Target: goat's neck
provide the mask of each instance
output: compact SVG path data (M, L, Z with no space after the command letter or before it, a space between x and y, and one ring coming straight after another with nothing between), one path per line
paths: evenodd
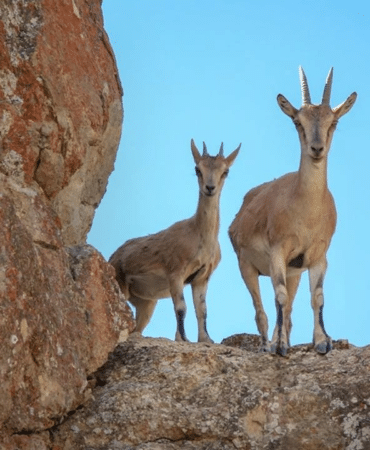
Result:
M213 240L218 237L219 227L219 207L220 195L215 195L210 197L200 193L199 198L198 206L194 217L196 224L197 228L200 232L202 240Z
M302 154L298 173L297 188L296 192L301 197L307 197L311 205L321 202L328 192L327 179L327 156L317 162L308 156L303 156Z

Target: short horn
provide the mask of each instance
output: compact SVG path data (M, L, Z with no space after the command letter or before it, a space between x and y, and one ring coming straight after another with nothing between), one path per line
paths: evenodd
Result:
M302 100L302 104L305 105L310 105L311 103L311 99L310 95L306 76L302 67L300 65L299 68L299 73L301 84Z
M203 142L203 155L201 156L208 156L208 153L206 145L204 141Z
M223 143L222 141L218 155L222 157L224 157Z
M324 89L322 100L322 105L330 105L330 101L331 91L333 76L333 68L331 68L327 77L326 82Z

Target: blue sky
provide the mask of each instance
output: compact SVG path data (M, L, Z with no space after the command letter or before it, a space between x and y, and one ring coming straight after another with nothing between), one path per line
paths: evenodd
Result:
M335 339L343 338L358 346L370 344L370 277L367 271L370 242L367 238L370 228L369 202L370 186L369 168L370 116L365 106L370 104L369 70L370 5L362 1L293 1L289 0L250 2L238 0L104 0L103 7L105 26L115 53L123 88L125 113L122 136L114 171L110 178L106 194L98 208L88 240L107 258L127 239L157 232L194 214L198 198L198 188L190 146L191 137L200 148L204 140L211 154L216 154L222 140L227 155L242 142L241 151L230 171L221 196L221 226L219 239L222 252L222 261L210 280L207 298L209 334L217 342L235 333L257 333L252 302L240 275L236 258L227 235L227 229L240 207L245 193L254 186L298 169L300 150L298 136L293 124L277 105L276 96L281 92L297 109L302 104L297 66L302 65L307 76L313 103L320 103L326 77L331 66L334 70L331 106L336 106L355 90L358 94L356 105L339 121L329 156L328 182L336 202L338 217L337 229L328 253L329 266L324 286L325 300L324 317L327 332ZM306 272L294 302L292 344L312 342L313 322ZM164 299L159 301L151 322L143 335L174 338L176 326L172 300ZM259 277L271 336L276 317L273 292L269 278ZM190 289L186 287L185 294L188 309L185 326L189 340L197 340L197 330Z

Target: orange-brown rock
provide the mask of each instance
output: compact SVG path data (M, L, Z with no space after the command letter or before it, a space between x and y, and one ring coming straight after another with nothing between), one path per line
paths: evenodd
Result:
M1 244L0 291L0 340L2 347L0 358L0 396L2 403L0 410L0 423L8 431L38 430L50 427L56 417L63 415L80 404L87 384L87 376L102 365L118 341L127 337L132 320L125 304L120 297L113 270L96 250L87 245L65 248L62 243L55 214L30 187L21 187L3 180L3 189L0 199L0 240Z
M48 428L83 401L88 390L88 376L104 363L118 342L124 340L134 325L130 310L122 299L111 267L95 249L84 244L96 207L104 194L109 174L112 170L121 132L122 116L122 93L113 54L103 27L100 1L66 0L3 0L0 10L0 330L0 446L14 434L13 442L19 442L19 448L27 448L28 434Z
M62 0L56 2L52 0L4 0L0 14L0 100L2 107L0 127L1 160L13 157L12 152L16 153L27 185L37 182L59 216L64 243L68 245L74 245L84 241L91 225L95 209L104 194L108 177L112 171L121 130L122 116L121 89L114 57L103 25L100 1Z

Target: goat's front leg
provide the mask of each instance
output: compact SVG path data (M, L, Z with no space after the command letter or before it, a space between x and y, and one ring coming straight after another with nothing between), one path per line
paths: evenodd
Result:
M325 354L332 349L332 341L329 335L326 333L323 320L323 308L324 304L323 285L324 278L327 267L327 262L325 258L313 267L309 269L309 276L311 296L311 304L314 314L314 328L313 341L315 349L318 353Z
M289 347L290 345L290 335L292 327L291 315L293 302L298 288L301 276L301 274L297 274L299 275L290 276L286 278L287 290L289 298L290 307L290 311L288 323L287 322L288 341Z
M258 277L259 275L257 270L244 256L241 252L239 259L239 265L242 277L251 296L255 310L255 319L261 338L261 343L260 352L270 352L270 346L268 338L268 319L263 307L260 291Z
M175 341L184 341L189 342L186 336L185 331L184 323L186 314L186 305L184 296L183 291L183 284L176 279L170 283L170 289L171 295L173 302L177 323L177 328L175 337Z
M289 346L289 339L291 324L291 317L292 303L288 293L286 279L286 264L282 252L278 251L274 251L271 255L270 269L270 273L275 295L275 301L277 313L277 320L271 343L271 352L280 354L282 356L286 356Z
M215 343L210 337L207 330L207 318L206 295L208 285L208 281L206 280L200 283L192 283L192 291L194 307L195 308L198 326L198 342Z

